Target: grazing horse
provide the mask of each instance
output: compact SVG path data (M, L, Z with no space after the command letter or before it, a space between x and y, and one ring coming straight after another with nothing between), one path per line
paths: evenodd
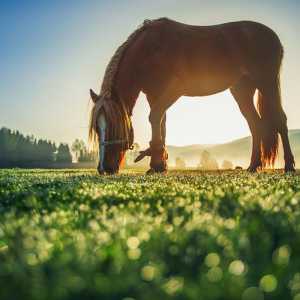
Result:
M149 148L141 153L137 160L141 159L145 156L151 156L149 172L164 172L167 168L167 153L165 148L166 126L166 110L182 96L208 96L229 89L248 123L252 136L252 153L249 171L254 172L260 167L273 166L278 150L278 136L280 134L284 149L285 171L294 171L294 158L291 150L288 136L287 119L281 105L280 86L280 68L283 55L283 48L277 35L269 28L262 24L250 21L234 22L211 26L196 26L184 24L165 18L161 18L153 21L146 20L117 50L106 69L99 96L90 89L90 94L94 104L91 114L89 136L99 148L99 173L117 173L125 153L133 145L133 129L131 121L132 112L140 92L145 93L151 109L149 119L152 130L152 137ZM254 103L254 94L257 89L257 107Z

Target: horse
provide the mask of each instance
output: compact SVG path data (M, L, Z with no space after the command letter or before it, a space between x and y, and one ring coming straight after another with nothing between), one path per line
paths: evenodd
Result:
M286 173L295 171L295 163L288 137L287 117L281 105L280 70L283 57L283 47L277 34L264 24L251 21L240 21L208 26L189 25L166 18L160 18L153 20L145 20L117 50L111 59L105 71L100 93L96 94L91 88L90 95L94 103L90 116L89 137L93 144L99 151L99 163L97 168L99 173L113 174L118 172L126 151L132 147L134 138L131 116L140 91L145 94L150 107L149 119L152 131L152 135L149 148L141 152L136 161L151 155L149 173L158 172L166 172L168 157L165 144L166 132L166 110L182 96L207 96L229 89L248 125L252 136L252 153L248 171L253 172L268 166L273 166L278 153L279 135L283 144Z

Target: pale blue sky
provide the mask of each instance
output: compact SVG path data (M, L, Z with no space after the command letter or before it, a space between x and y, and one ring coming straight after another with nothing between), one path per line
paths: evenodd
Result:
M283 103L287 113L289 128L300 128L299 87L299 75L300 65L299 60L300 46L299 35L300 1L192 1L127 1L27 1L0 1L0 34L1 38L0 53L0 125L57 141L71 142L78 137L86 140L88 119L90 107L88 92L90 86L99 92L102 78L106 65L116 49L143 20L165 16L179 21L193 24L206 25L244 19L262 22L274 29L279 35L285 48L285 57L283 65ZM248 128L229 93L225 93L205 98L182 98L168 111L167 140L169 144L218 143L250 134ZM143 144L149 141L150 131L147 115L149 110L142 94L134 111L134 121L136 140Z

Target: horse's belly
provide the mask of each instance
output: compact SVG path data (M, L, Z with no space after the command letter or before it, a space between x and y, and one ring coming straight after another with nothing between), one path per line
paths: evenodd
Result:
M229 88L227 86L226 88L210 90L205 91L201 89L197 90L198 89L186 91L183 96L194 97L208 96L213 95L224 91Z
M205 74L201 76L197 75L189 76L184 81L184 95L189 96L206 96L215 94L223 91L231 87L238 79L239 75L234 73L233 71L231 75L229 71L222 74L222 70L217 74Z
M201 80L197 81L193 79L185 85L185 95L188 96L206 96L218 93L223 91L229 88L232 84L232 82L228 82L226 79L226 82L222 81L222 82L214 80L215 79L207 80Z

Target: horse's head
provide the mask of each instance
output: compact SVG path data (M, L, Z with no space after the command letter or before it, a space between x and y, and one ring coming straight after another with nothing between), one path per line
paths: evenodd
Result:
M122 103L113 100L108 97L98 95L90 89L90 94L94 104L91 114L89 134L90 138L93 142L93 144L98 146L99 159L98 168L97 167L99 174L105 174L103 173L114 174L118 172L125 158L125 152L133 145L133 130L131 121L125 108Z

